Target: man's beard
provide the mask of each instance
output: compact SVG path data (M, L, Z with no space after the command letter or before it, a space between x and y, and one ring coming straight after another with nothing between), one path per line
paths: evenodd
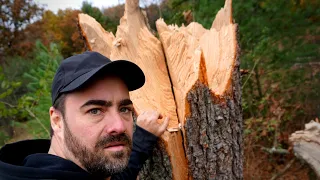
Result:
M99 139L95 145L93 150L91 150L80 142L79 139L72 134L66 122L64 120L65 128L65 142L66 146L71 153L73 153L74 157L78 159L82 166L90 173L97 176L108 177L116 173L123 171L126 167L128 163L132 148L132 142L129 136L125 133L120 134L116 135L110 135ZM121 142L125 146L123 151L110 152L107 154L105 154L105 148L108 144L114 142Z

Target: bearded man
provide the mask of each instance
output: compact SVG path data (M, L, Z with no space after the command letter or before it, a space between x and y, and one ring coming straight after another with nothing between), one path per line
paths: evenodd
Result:
M53 105L49 110L51 129L51 140L27 140L5 145L0 151L0 180L62 179L75 180L86 179L90 180L111 179L136 179L139 172L145 161L150 155L158 137L163 134L167 127L169 120L167 116L161 125L155 121L164 117L156 111L146 111L137 117L135 132L133 134L133 123L134 110L132 101L130 100L129 91L133 91L143 86L145 82L144 72L135 64L129 61L122 60L112 61L97 52L86 52L68 58L62 61L55 75L52 85L52 101Z

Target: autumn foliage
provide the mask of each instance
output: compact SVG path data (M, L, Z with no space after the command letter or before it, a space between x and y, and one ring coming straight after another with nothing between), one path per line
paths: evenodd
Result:
M281 0L277 1L263 0L259 1L251 0L238 0L233 2L234 19L239 26L239 36L241 51L241 68L247 73L242 76L242 104L245 126L245 156L244 171L245 179L270 179L284 169L290 160L294 158L288 138L291 133L303 128L304 124L315 118L320 116L320 93L320 48L320 3L316 0ZM5 105L2 101L15 105L20 97L30 91L26 87L29 81L23 79L23 73L33 67L39 71L46 71L34 65L37 52L45 53L47 58L52 56L52 52L44 48L50 49L50 44L55 42L55 57L66 57L87 50L80 36L76 18L80 12L88 14L93 17L108 31L115 33L124 11L124 5L120 4L116 6L100 9L84 1L81 9L64 9L55 13L45 9L41 4L37 4L34 0L0 0L0 62L2 69L0 73L0 94L8 91L5 85L1 86L2 82L13 82L18 81L22 83L20 87L10 88L10 98L0 98L0 119L4 111L9 110L11 106ZM219 9L223 6L224 0L213 1L209 0L150 0L141 7L146 11L153 33L158 37L155 26L155 19L162 17L167 24L187 25L193 21L199 22L206 28L210 28L212 21ZM296 161L283 176L286 179L295 178L312 178L312 173L308 167ZM283 154L269 153L272 148L279 150L284 150L288 153ZM14 127L11 122L4 125L0 123L0 129L4 126ZM33 106L38 108L43 104L36 101ZM20 119L17 115L10 118L10 121ZM41 41L44 46L36 45L37 40ZM38 50L37 46L42 47L42 51ZM44 85L50 88L50 83ZM46 109L49 107L42 107L39 109ZM30 116L28 120L34 120Z

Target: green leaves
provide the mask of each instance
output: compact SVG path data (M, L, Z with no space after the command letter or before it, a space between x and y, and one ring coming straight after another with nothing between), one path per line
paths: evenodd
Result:
M1 81L0 88L0 100L4 101L8 97L12 94L15 89L21 86L21 82L11 81L7 80L2 71L2 69L0 66L0 83ZM1 118L1 113L0 116Z
M50 45L49 51L42 43L38 42L36 45L36 51L35 62L28 72L24 73L23 75L28 81L28 85L27 85L29 92L21 98L21 102L26 110L27 110L31 120L28 125L32 126L32 132L35 137L47 138L50 135L47 133L50 126L50 123L48 119L48 110L51 105L51 85L55 72L58 67L60 61L63 59L60 53L57 45L53 44Z
M37 41L35 50L32 57L33 61L29 61L27 68L23 68L21 72L11 80L9 80L1 67L0 68L0 119L4 118L8 122L6 126L12 126L16 123L11 122L28 119L29 120L26 124L27 130L28 128L34 137L45 138L49 138L50 120L49 122L48 110L51 105L51 96L50 96L52 80L60 62L63 59L56 44L51 44L48 49L39 41ZM19 96L17 92L21 91L22 87L28 90ZM0 135L0 139L4 140L9 137ZM20 61L20 58L14 58L13 61ZM7 66L8 69L14 69L14 67Z
M83 1L81 9L82 12L87 14L94 18L97 22L98 22L106 29L110 28L109 21L108 17L103 15L103 14L100 10L99 8L95 7L92 6L92 4L86 1Z

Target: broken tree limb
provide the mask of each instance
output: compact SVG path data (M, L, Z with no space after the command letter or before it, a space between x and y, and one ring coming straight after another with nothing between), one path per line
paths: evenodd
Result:
M318 177L319 179L320 177L320 123L313 121L311 121L311 122L305 125L305 130L299 131L294 132L290 137L289 139L293 144L293 149L294 153L297 158L306 162L307 162L310 167L314 170Z
M169 126L154 150L153 156L149 159L139 175L139 179L173 179L177 180L200 179L243 179L242 121L239 58L239 50L237 38L237 25L232 22L232 0L226 0L225 7L220 10L210 29L205 29L199 24L194 22L186 27L179 27L175 25L166 25L163 20L158 20L156 24L159 33L160 41L150 32L145 16L138 6L139 0L127 0L124 15L121 19L115 36L109 32L105 32L101 25L87 15L79 14L79 23L81 32L90 50L99 52L113 60L126 59L138 64L146 75L146 84L140 89L130 93L131 98L138 113L147 109L157 109L164 115L170 115L170 121Z

